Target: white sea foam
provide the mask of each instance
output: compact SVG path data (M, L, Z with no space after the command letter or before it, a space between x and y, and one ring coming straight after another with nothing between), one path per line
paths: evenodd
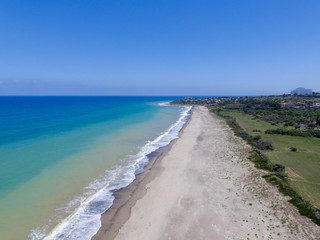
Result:
M155 139L146 143L136 155L130 156L126 159L122 160L127 164L124 164L106 172L106 175L92 182L86 189L87 190L85 194L76 198L69 203L69 207L65 208L67 213L69 208L74 208L74 206L78 206L72 213L70 210L70 215L54 228L50 233L45 236L45 228L34 229L29 236L29 240L37 240L41 239L48 240L89 240L98 231L101 226L100 215L110 208L114 200L113 192L129 185L135 179L137 174L141 173L149 161L148 155L162 147L167 145L174 139L178 138L179 131L180 131L187 120L190 113L191 107L185 107L181 113L180 118L163 133Z
M157 103L157 105L162 106L170 106L170 102L159 102L161 103Z

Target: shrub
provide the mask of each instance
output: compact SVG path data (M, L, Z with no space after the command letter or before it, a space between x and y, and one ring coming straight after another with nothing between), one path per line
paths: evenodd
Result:
M297 150L298 149L294 147L290 147L290 149L292 152L296 152Z
M283 172L285 168L286 167L280 164L274 164L273 166L273 170L277 172Z
M294 121L290 121L286 123L285 122L284 126L294 126L295 124L295 122Z
M237 134L244 139L246 139L246 140L250 138L250 136L247 132L243 131L241 131Z
M291 129L285 129L280 128L276 129L269 129L264 132L267 134L274 134L289 135L293 136L310 137L319 137L320 139L320 130L309 130Z
M309 130L310 134L314 137L320 138L320 130Z
M264 149L273 150L273 142L271 140L257 139L258 140L253 139L256 146L260 149Z
M253 162L254 162L256 168L272 171L273 169L270 163L268 158L259 151L254 149L249 157L249 159Z
M308 129L312 129L316 128L316 124L311 123L309 124L308 125Z
M254 135L253 140L257 141L261 139L261 136L259 135L256 136L255 137Z

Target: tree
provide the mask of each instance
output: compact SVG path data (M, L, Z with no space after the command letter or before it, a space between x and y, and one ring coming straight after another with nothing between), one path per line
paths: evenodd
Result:
M320 112L319 110L316 114L316 124L319 125L320 125Z

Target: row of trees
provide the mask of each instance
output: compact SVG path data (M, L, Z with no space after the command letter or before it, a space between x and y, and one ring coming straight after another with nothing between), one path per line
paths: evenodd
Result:
M274 134L289 135L294 136L309 137L313 137L320 138L320 130L314 130L308 129L304 130L296 129L289 129L280 128L276 129L270 129L265 131L266 134Z

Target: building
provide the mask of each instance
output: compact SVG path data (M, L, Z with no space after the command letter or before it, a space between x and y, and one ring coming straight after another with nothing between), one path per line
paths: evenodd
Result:
M313 102L312 107L320 107L320 103L314 103Z
M309 126L305 124L304 124L300 124L299 127L303 129L305 129Z
M285 107L290 108L296 107L295 106L292 102L289 102L285 103L281 103L281 107Z

